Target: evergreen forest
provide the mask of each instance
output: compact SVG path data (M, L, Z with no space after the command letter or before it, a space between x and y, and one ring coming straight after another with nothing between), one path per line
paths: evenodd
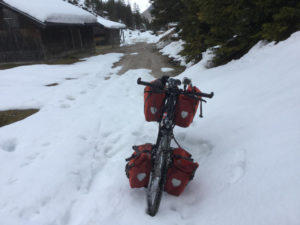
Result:
M124 23L128 28L133 29L149 29L150 24L146 19L141 16L140 10L138 5L134 3L132 7L129 2L127 3L123 0L109 0L105 1L101 0L85 0L83 8L91 12L91 13L99 15L113 21L118 22ZM75 5L80 5L78 0L66 0Z
M238 59L246 53L260 40L273 41L277 42L286 39L294 32L300 29L300 0L223 0L225 1L213 0L150 0L154 8L152 13L155 18L153 25L154 28L159 29L172 22L176 22L180 36L186 43L181 54L185 55L188 61L199 61L202 57L202 52L209 48L216 54L212 61L212 66L222 65L234 59Z

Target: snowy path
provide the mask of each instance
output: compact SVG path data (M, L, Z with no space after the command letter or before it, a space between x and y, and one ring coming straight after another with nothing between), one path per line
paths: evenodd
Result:
M185 67L179 66L174 64L170 62L170 60L167 56L163 56L156 48L154 44L149 44L145 42L140 42L133 45L127 46L117 47L105 49L100 49L99 52L119 52L125 54L119 62L114 65L117 66L122 66L122 69L117 74L121 75L132 69L139 69L143 68L151 70L151 75L158 78L164 75L175 76L183 72Z
M186 70L179 78L186 76L193 78L193 83L206 92L215 91L215 98L204 105L204 119L200 119L196 116L192 125L188 129L176 128L175 135L182 146L190 152L200 165L194 179L179 198L164 194L158 215L153 218L145 214L145 190L131 190L124 172L125 160L132 152L131 145L154 142L157 132L157 124L144 122L143 107L143 88L135 84L139 76L148 81L152 80L151 71L144 69L130 70L121 76L117 75L121 68L112 66L122 58L123 54L108 54L89 58L85 61L71 65L42 65L26 66L0 71L0 110L16 108L40 108L39 112L19 122L0 128L0 225L101 225L105 224L122 225L159 225L254 225L299 225L300 218L299 139L300 134L299 75L300 68L299 63L300 34L296 33L288 40L277 45L257 45L242 59L217 68L205 70L202 62ZM52 82L60 85L49 87L44 86ZM65 78L76 78L71 81Z

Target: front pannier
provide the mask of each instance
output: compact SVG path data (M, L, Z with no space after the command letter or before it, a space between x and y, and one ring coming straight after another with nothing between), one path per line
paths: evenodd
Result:
M132 189L133 188L147 187L149 180L150 173L151 169L151 152L153 148L153 144L145 144L143 145L137 146L133 146L134 151L135 151L130 158L126 159L128 162L125 169L127 177L129 178L129 182Z
M165 93L157 93L153 92L153 88L152 88L148 86L144 88L144 112L146 121L150 122L153 121L159 121L161 117L163 109L165 97L166 97Z
M193 179L195 172L199 165L195 162L193 162L193 160L188 152L181 148L176 148L178 149L174 149L173 156L173 160L171 165L168 170L167 174L167 178L165 187L165 191L172 195L179 196L184 190L186 186L191 179Z
M178 102L177 103L175 112L175 116L174 120L176 125L182 127L188 127L192 122L197 110L199 104L199 100L191 98L182 94L180 94L178 98ZM201 93L199 89L197 87L193 87L189 86L187 90L189 92Z

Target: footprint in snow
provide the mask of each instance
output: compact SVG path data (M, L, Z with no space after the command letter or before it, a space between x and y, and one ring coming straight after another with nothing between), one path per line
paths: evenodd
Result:
M41 146L45 147L50 145L52 143L48 142L45 142L41 144L43 145Z
M15 151L17 146L17 142L16 139L8 139L4 141L5 142L0 143L0 149L1 149L7 152L13 152Z
M80 138L80 139L85 141L88 140L87 136L83 135L79 135L78 138Z
M65 109L72 107L68 104L64 103L60 105L60 108Z
M95 89L97 86L98 85L92 84L88 84L88 87L91 89Z
M205 140L198 140L193 143L193 142L187 139L188 140L184 141L179 140L179 143L183 143L186 142L191 143L193 144L188 146L192 148L190 149L189 148L185 149L192 154L195 161L199 163L199 164L203 164L209 157L212 154L214 147L211 143ZM198 146L195 149L194 146ZM191 149L194 149L193 152ZM186 139L186 137L183 138Z
M31 161L37 158L38 155L39 157L39 153L34 153L26 157L27 159Z
M31 218L32 218L32 216L40 214L40 211L38 207L36 206L30 206L28 207L27 207L23 209L19 212L19 217L22 218L26 219L27 220Z
M116 143L117 142L121 139L121 135L119 134L118 134L114 137L112 137L111 141L113 142L111 143Z
M66 98L67 100L72 101L76 100L76 98L70 95L67 95Z
M104 155L108 158L110 158L114 155L113 148L111 145L108 145L104 147Z
M79 93L82 95L83 95L87 93L86 90L83 90Z
M233 184L237 182L242 178L245 173L246 165L246 152L243 148L242 150L238 150L235 152L234 161L231 165L230 168L229 181L228 179L229 184Z
M20 167L24 167L28 166L33 163L40 154L41 153L33 153L29 155L25 158L25 159L21 165L20 163Z
M12 178L8 180L7 184L10 185L14 184L17 180L18 182L18 179Z
M112 132L106 132L101 135L103 136L101 137L106 138L111 135Z
M132 131L132 135L136 137L140 137L138 136L142 135L142 131L141 133L142 128L141 128L138 130Z

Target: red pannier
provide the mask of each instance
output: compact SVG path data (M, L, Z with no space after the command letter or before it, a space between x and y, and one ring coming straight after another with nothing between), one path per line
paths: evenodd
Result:
M173 162L171 166L170 166L168 170L166 183L165 187L165 191L172 195L179 196L184 190L189 181L193 179L195 172L199 165L195 162L193 162L193 160L188 152L181 148L176 148L178 149L174 149L173 156Z
M192 122L197 110L199 104L199 100L191 98L187 96L181 94L180 96L179 94L178 101L176 106L175 115L175 119L174 117L175 124L181 127L188 127ZM189 86L187 90L189 92L201 93L199 89L196 87Z
M151 87L147 86L144 90L144 112L146 121L150 122L153 121L159 121L159 120L161 117L163 109L165 97L166 97L165 93L153 93ZM152 83L156 81L151 82Z
M154 146L151 144L145 144L143 145L137 146L133 146L134 151L135 151L130 158L126 159L126 161L130 161L127 164L125 169L127 177L129 178L129 182L132 189L133 188L147 187L151 170L151 152Z

